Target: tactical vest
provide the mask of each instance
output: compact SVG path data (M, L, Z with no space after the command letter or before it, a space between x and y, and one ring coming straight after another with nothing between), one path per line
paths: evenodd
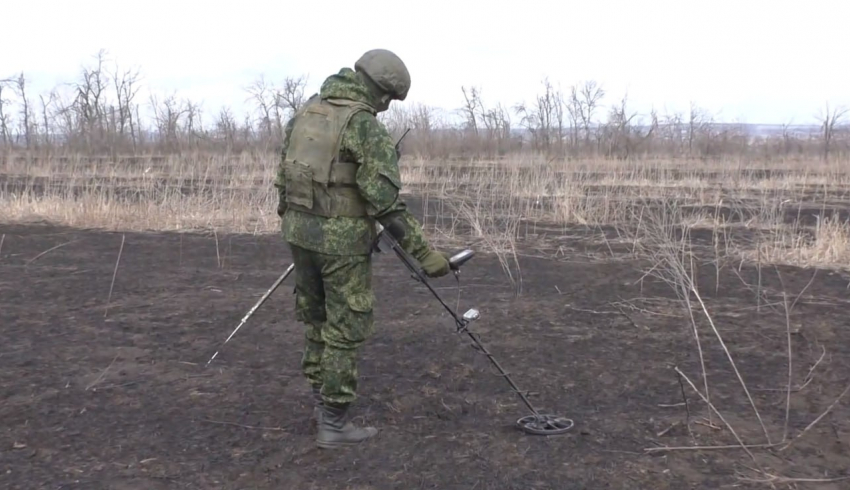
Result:
M375 114L374 109L363 103L341 99L319 99L307 104L297 116L290 136L288 149L284 157L283 167L285 182L286 202L291 209L325 217L367 217L367 203L358 190L356 182L357 163L338 160L344 132L350 120L357 112L366 111Z

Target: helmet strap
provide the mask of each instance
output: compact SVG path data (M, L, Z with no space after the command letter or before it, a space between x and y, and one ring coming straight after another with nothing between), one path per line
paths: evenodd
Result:
M391 95L383 89L365 73L361 71L356 72L360 77L361 79L368 88L376 104L376 109L381 112L387 109L392 99Z

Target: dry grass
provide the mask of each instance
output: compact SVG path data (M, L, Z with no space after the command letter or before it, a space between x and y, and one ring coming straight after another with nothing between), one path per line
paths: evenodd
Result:
M520 281L519 269L511 270L510 262L516 263L517 240L530 240L580 227L590 230L642 228L647 213L674 204L680 211L677 219L693 227L715 229L716 249L722 239L722 253L748 259L805 266L846 267L850 261L850 225L836 211L849 209L850 173L848 162L777 160L764 164L735 159L700 161L647 159L627 161L596 159L553 161L529 156L500 161L450 162L404 159L401 170L407 193L421 197L425 204L424 222L433 239L473 238L501 256L507 275ZM114 159L79 156L30 159L5 157L0 168L0 201L7 221L47 220L65 225L122 230L210 230L255 233L276 233L279 226L273 182L277 159L272 152L228 156L214 153L195 153L179 156ZM730 244L730 230L753 230L758 239ZM813 225L805 224L806 215L818 214Z
M587 160L556 162L529 159L463 166L424 161L407 162L403 170L403 177L410 190L429 200L452 204L447 208L428 207L425 218L433 230L451 238L458 229L468 229L474 237L493 236L504 250L514 250L516 245L506 243L509 231L515 240L570 233L576 226L591 231L609 227L622 232L621 238L633 241L644 239L647 216L673 206L677 209L676 225L712 230L717 259L736 258L759 260L766 263L845 268L850 264L850 226L846 217L850 207L850 171L845 162L795 161L777 161L768 165L754 165L737 159L704 162Z
M753 360L742 364L738 358L753 354L749 349L734 349L726 339L731 325L723 325L720 313L728 304L714 300L709 308L707 298L698 286L699 266L708 247L700 249L693 236L696 230L707 223L713 227L712 239L719 285L720 267L729 257L728 251L721 254L719 244L728 240L720 240L721 229L730 225L717 219L692 220L676 199L666 199L661 206L641 208L640 225L622 229L635 243L635 254L647 260L648 265L645 275L659 279L671 288L690 321L683 331L691 339L699 360L699 380L693 381L678 366L687 362L687 352L670 352L667 361L673 363L673 371L706 406L709 426L715 427L718 433L729 432L737 445L699 445L690 425L702 423L693 418L691 405L686 401L685 424L692 441L692 446L666 446L646 448L647 452L713 451L738 449L752 460L753 467L744 465L755 477L739 472L735 475L740 481L759 482L777 488L776 484L841 482L849 477L825 478L792 478L779 476L786 468L786 460L762 457L786 451L818 424L850 391L850 386L843 384L844 390L797 434L791 436L792 396L811 381L813 373L828 351L822 346L823 354L809 369L801 388L794 388L795 356L792 321L792 310L814 280L816 275L799 291L788 291L779 268L772 267L781 285L779 293L773 292L774 297L781 295L781 312L784 322L765 322L765 330L775 327L783 332L788 378L783 389L774 391L784 392L784 418L781 427L769 427L761 413L766 407L759 408L746 381L754 373L742 371L739 366L754 365ZM783 210L784 201L761 199L762 205L753 207L756 213L743 227L755 225L755 250L746 250L742 255L758 264L759 279L758 306L762 301L761 266L773 262L797 262L801 265L829 265L846 268L848 225L833 217L822 218L816 214L814 227L806 227ZM722 373L735 379L735 389L718 389L720 373L715 371L709 377L703 353L712 348L721 350L734 375ZM734 397L744 398L753 412L750 423L744 425L740 410L731 408ZM756 427L757 422L761 434L744 435L743 429ZM758 349L754 356L761 359L767 349ZM712 390L722 402L724 407L712 400ZM711 417L717 417L723 426L716 426ZM808 198L804 191L797 197L801 200ZM799 419L801 414L795 413L792 419ZM683 399L688 399L683 385ZM776 435L781 429L781 437L777 440ZM735 420L728 417L734 411Z
M193 154L180 157L128 159L120 162L73 157L66 161L47 159L29 163L7 159L2 169L3 180L0 184L0 203L6 211L7 221L47 220L65 225L130 231L215 229L234 232L267 233L277 229L279 221L275 213L277 201L273 186L275 160L271 154L257 157L247 154L231 157L213 154Z

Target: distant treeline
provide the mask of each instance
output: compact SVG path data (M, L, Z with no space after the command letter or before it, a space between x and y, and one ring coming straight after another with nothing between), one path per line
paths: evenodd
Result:
M847 108L825 106L819 113L819 124L806 131L789 124L769 132L753 131L754 125L717 123L709 112L693 104L686 113L661 114L657 112L638 114L630 109L626 98L607 103L605 89L595 81L582 82L562 92L545 79L535 100L510 107L486 104L478 87L461 87L463 105L451 112L420 104L394 104L381 118L395 135L412 128L404 143L404 152L428 158L451 159L501 158L529 151L555 158L716 158L720 157L785 158L845 158L850 156L850 119ZM274 82L261 77L245 90L253 109L239 117L226 107L215 113L205 113L198 103L175 96L140 98L141 72L108 67L105 53L100 51L92 64L82 66L78 78L44 93L33 93L25 72L0 80L0 146L3 150L100 155L163 155L191 151L235 152L276 150L281 144L283 126L308 97L305 77L290 77Z

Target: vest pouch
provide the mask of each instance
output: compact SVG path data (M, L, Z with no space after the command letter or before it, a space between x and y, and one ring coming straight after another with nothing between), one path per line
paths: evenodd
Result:
M367 216L367 206L366 202L359 192L356 179L356 176L359 165L355 163L343 161L336 161L331 168L329 184L328 190L330 195L334 212L335 215L349 217L363 217Z
M368 216L366 201L361 196L357 188L348 186L336 186L329 189L334 212L335 215L346 217L364 217Z
M309 209L313 209L314 200L313 197L313 173L310 165L301 162L296 160L285 160L283 166L285 180L286 202Z

